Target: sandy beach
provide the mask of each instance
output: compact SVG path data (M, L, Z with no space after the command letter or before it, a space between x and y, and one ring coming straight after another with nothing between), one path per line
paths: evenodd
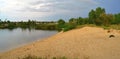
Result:
M0 54L0 59L15 59L22 58L28 55L31 55L41 57L48 57L46 58L51 59L53 57L60 57L64 56L68 59L120 59L120 31L118 30L111 30L108 34L108 30L104 30L103 28L91 27L84 27L80 29L76 29L65 32L61 32L51 37L38 41L32 43L25 46L8 51ZM109 38L110 35L114 35L116 37L113 37Z

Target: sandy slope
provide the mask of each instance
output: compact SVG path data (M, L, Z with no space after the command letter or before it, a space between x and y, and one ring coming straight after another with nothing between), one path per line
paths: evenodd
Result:
M102 28L89 27L85 27L81 29L77 29L62 33L56 34L56 35L41 41L39 41L26 45L26 46L15 49L2 54L1 57L1 59L17 59L19 57L23 57L30 54L31 55L33 55L41 57L47 57L49 59L52 57L58 57L65 56L69 59L76 59L74 58L83 59L120 59L120 33L115 30L114 30L110 33L107 33L107 31L102 29ZM114 34L116 36L113 38L109 38L109 36L110 34Z

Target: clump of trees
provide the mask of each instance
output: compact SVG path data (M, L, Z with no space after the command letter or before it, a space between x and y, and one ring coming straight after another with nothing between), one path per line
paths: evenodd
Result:
M112 14L106 14L105 9L103 8L98 7L98 8L95 9L97 10L91 10L89 13L89 22L90 24L101 25L109 26L111 23L111 22L114 18Z
M0 28L4 29L5 28L12 29L18 27L14 25L17 25L13 22L8 21L10 20L4 21L3 22L0 18Z

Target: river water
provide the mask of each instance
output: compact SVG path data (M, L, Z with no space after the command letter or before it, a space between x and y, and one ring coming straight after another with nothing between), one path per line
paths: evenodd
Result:
M41 30L37 30L33 29L31 30L27 29L25 30L18 28L16 29L11 30L7 29L0 29L0 52L4 52L18 47L25 45L25 44L33 42L39 39L39 40L45 38L47 38L51 36L56 34L57 32L58 31L53 31Z

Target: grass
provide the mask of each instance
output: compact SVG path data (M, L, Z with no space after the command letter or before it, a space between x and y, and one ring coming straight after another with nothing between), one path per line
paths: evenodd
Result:
M84 25L77 25L76 28L80 29L78 28L82 28L87 26L90 27L98 27L96 25L92 24L86 24Z
M120 24L118 25L111 25L107 26L101 25L102 26L97 26L93 24L86 24L84 25L78 25L77 24L76 29L82 28L87 26L90 27L98 27L109 30L110 29L120 30Z
M108 30L109 29L111 29L120 30L120 25L112 25L108 26L99 26L101 27Z
M67 59L65 56L61 57L54 57L50 58L44 57L40 57L29 55L27 56L26 56L22 58L17 57L19 58L17 59Z
M111 25L110 28L118 30L120 30L120 24L118 25Z

